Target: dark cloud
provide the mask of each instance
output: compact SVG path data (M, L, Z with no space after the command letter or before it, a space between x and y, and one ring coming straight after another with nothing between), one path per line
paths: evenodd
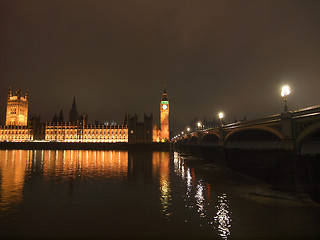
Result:
M320 1L190 1L186 0L140 1L82 1L78 0L56 1L0 1L0 40L1 116L4 121L6 98L8 87L29 89L31 113L41 114L44 120L50 120L53 114L63 109L66 114L70 109L74 95L76 96L79 112L88 112L90 121L116 120L122 123L125 113L153 113L157 120L159 116L159 103L164 82L168 83L168 94L171 101L171 113L172 127L177 130L185 126L195 116L206 116L210 119L220 110L224 110L230 121L235 117L255 118L280 112L283 107L279 93L282 83L289 83L293 89L288 106L295 109L311 105L319 104L320 46L319 18Z

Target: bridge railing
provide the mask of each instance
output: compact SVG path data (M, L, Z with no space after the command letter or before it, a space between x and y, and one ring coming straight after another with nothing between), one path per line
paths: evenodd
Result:
M252 120L244 120L232 123L226 124L223 125L222 128L226 129L242 127L247 126L252 126L260 124L270 123L273 122L277 122L281 120L281 114L277 114L268 117ZM211 130L217 129L220 127L215 127L213 128L203 129L200 131L205 132ZM192 133L196 133L196 130L195 132Z
M249 126L256 125L264 123L276 122L281 120L281 114L277 114L268 117L252 120L248 120L239 122L231 123L223 126L223 128L233 128L238 127Z
M281 121L281 114L275 114L275 115L253 120L248 120L240 121L223 125L222 127L225 129L236 128L248 126L252 126L262 124L277 122ZM309 116L320 115L320 105L316 105L318 106L313 106L298 110L292 111L291 114L292 118L298 118L305 117ZM203 129L200 131L204 132L216 129L220 128L219 127L216 127L212 128ZM191 135L196 133L198 131L193 131L195 132L189 133Z
M311 115L316 115L320 114L320 105L316 105L318 106L313 106L299 110L293 111L292 113L292 117L294 118L306 116Z

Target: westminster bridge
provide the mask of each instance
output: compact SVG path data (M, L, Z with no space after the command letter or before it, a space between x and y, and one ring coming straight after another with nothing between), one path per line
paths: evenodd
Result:
M293 151L299 154L309 149L312 144L317 144L320 139L320 106L313 106L304 109L292 111L288 111L271 116L259 119L247 121L241 121L229 124L221 124L215 128L205 129L200 129L196 131L186 132L177 137L173 140L177 145L192 146L214 147L218 147L226 149L238 148L241 149L280 149ZM320 151L320 147L316 147L318 151Z

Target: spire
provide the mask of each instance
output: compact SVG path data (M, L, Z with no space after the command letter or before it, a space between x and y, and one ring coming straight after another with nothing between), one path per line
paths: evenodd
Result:
M76 109L76 105L75 96L74 97L72 107L72 109Z
M58 118L57 113L55 113L52 119L53 124L54 123L57 123L58 122Z
M12 97L12 92L11 87L9 87L8 96L8 98Z
M59 122L64 122L63 112L61 108L59 115Z
M22 92L20 88L19 87L16 93L18 99L20 99Z
M71 110L69 114L69 122L73 122L76 123L79 119L79 114L76 107L75 95L73 101L73 102Z
M162 101L169 101L167 95L166 89L167 85L165 81L164 88L162 98L161 102Z

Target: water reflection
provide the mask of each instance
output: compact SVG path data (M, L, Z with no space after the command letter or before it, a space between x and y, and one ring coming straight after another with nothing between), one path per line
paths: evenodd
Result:
M197 210L201 218L205 217L206 216L205 211L205 204L204 191L204 187L202 181L203 180L199 180L197 185L196 188L196 193L195 197L196 201L196 204L198 208L198 210Z
M29 159L32 158L32 151L24 151L20 150L16 151L11 151L5 150L7 151L0 151L0 171L1 177L0 200L0 213L2 213L13 209L12 207L22 202L23 196L23 189L25 178L25 173L26 169L31 168Z
M218 223L218 232L222 239L227 239L230 234L231 222L231 213L229 210L229 202L226 194L222 194L221 196L218 196L218 202L217 209L218 209L215 217L214 218L215 222Z
M229 202L226 194L218 195L218 203L216 207L218 210L215 214L215 211L211 205L212 201L211 196L211 185L202 179L196 179L194 169L187 167L185 158L175 151L174 156L174 171L177 176L179 176L182 182L185 183L186 189L184 196L185 207L191 212L195 210L199 216L200 220L199 223L201 227L206 225L218 230L217 231L219 236L223 239L227 239L231 234L230 230L231 226L231 212L229 212ZM189 219L185 219L185 222L189 222ZM214 219L214 222L211 220Z
M186 197L189 199L191 197L192 183L192 178L189 167L187 170L186 183L187 189L186 193Z
M43 171L43 175L47 178L64 177L80 178L81 179L97 177L111 178L123 178L127 176L128 170L128 152L124 151L100 151L78 150L66 150L62 151L42 151L42 156L43 160L40 167Z
M105 151L71 150L58 151L52 150L32 150L28 151L12 150L8 151L0 151L0 172L1 176L0 201L0 216L10 209L19 209L18 205L23 202L28 212L28 203L32 203L36 197L41 203L42 212L48 212L50 208L61 213L61 218L70 216L63 216L65 209L71 209L84 222L92 215L90 211L82 211L93 206L105 213L102 219L108 219L106 213L110 213L110 206L115 209L113 216L117 215L121 219L136 219L136 214L130 217L130 212L139 214L148 213L137 217L141 219L152 219L156 222L159 217L161 225L164 221L180 225L182 220L183 227L191 228L195 226L203 231L209 232L213 237L217 231L221 238L226 239L230 234L231 219L228 210L228 201L226 195L218 196L218 213L213 202L210 184L196 174L194 168L190 167L185 158L175 151L172 162L169 152L129 151ZM128 208L128 197L132 197L129 202L131 206ZM67 206L58 204L72 204ZM49 213L51 217L55 213ZM109 223L114 220L110 218ZM90 180L90 184L85 183ZM118 199L123 199L122 203ZM55 201L60 201L57 205Z
M206 207L208 204L208 199L206 200L204 195L207 190L204 184L202 179L196 180L194 170L186 166L185 160L179 153L175 152L174 155L174 171L182 180L186 187L186 191L184 195L185 207L192 210L195 206L200 218L206 218ZM197 183L195 187L194 183ZM185 221L188 222L187 218Z

